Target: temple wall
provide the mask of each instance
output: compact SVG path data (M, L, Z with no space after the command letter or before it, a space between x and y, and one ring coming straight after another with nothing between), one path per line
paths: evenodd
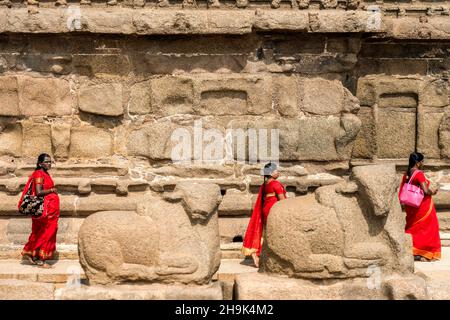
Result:
M243 235L261 179L259 173L260 164L248 164L249 154L240 155L235 152L232 160L174 165L170 156L176 144L170 137L176 129L185 129L194 140L195 123L201 123L203 130L214 129L224 137L228 129L241 129L247 134L244 143L247 152L252 144L249 129L279 129L282 180L290 195L304 195L318 187L346 179L351 166L370 163L396 163L399 175L406 167L408 154L415 150L425 154L427 174L443 189L434 197L443 231L450 230L450 72L450 19L446 2L377 2L382 11L380 28L372 31L367 24L368 7L376 2L352 1L236 2L231 3L201 2L112 2L106 3L83 1L80 15L67 26L68 8L62 0L58 8L54 2L34 3L5 2L0 12L0 246L24 243L30 229L30 221L19 216L16 209L20 193L41 152L50 153L56 162L51 172L61 197L61 218L58 243L77 243L77 233L83 219L94 212L108 210L134 211L145 193L171 191L180 180L212 180L219 185L223 196L219 209L219 225L222 243L238 241ZM202 145L204 152L211 141L205 140ZM197 155L192 145L191 156Z

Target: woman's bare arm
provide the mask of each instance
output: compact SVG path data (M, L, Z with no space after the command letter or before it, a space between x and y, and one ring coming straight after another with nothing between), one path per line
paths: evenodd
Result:
M427 186L426 182L422 182L421 184L420 182L420 185L425 194L429 195L433 195L437 193L437 190L433 190L431 189Z
M285 198L287 197L283 194L277 194L278 201L279 200L287 199Z
M42 184L36 184L36 195L40 197L42 197L51 193L56 192L56 189L54 188L52 188L44 190Z

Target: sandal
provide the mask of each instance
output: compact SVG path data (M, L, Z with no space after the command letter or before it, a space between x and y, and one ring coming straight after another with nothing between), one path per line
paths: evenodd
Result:
M259 258L256 254L252 254L253 261L256 268L259 268Z
M40 260L36 260L35 263L36 265L41 266L45 263L44 262Z
M23 260L28 262L33 265L37 265L37 263L33 258L31 255L23 255Z
M53 267L53 266L42 261L41 260L41 264L38 265L38 267L48 269L52 269Z
M414 261L427 262L429 262L432 261L424 257L419 255L415 255L414 257Z

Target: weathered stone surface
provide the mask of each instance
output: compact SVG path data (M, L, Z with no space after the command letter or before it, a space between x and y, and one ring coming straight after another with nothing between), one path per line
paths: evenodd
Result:
M1 220L0 218L0 244L9 244L9 242L7 238L7 228L9 221L9 219L2 218Z
M118 11L112 9L90 10L85 10L79 18L81 21L82 30L95 30L99 33L115 33L120 29L120 33L129 34L133 33L135 30L133 27L133 16L130 10L123 8L122 10Z
M238 115L251 114L255 115L267 113L272 109L271 94L272 87L271 86L270 78L258 76L245 77L216 76L196 81L196 89L200 95L200 102L196 109L197 112L202 115Z
M138 285L102 286L82 286L79 288L63 288L55 290L55 299L60 300L223 300L222 288L218 282L217 282L206 285L178 285L174 284L168 285L160 284Z
M92 85L81 88L78 95L78 106L81 111L106 116L119 116L123 114L122 97L122 85L118 83L114 83L112 84L108 84Z
M294 279L283 277L258 273L249 273L236 275L235 290L237 300L350 300L421 300L430 298L427 293L425 280L416 276L405 277L399 274L387 277L380 276L380 279L351 279L333 283L321 283L298 279Z
M23 217L17 218L10 218L6 227L5 233L8 243L19 244L24 245L27 241L30 235L31 231L31 219ZM57 240L56 240L58 244L76 244L78 241L78 233L80 226L83 221L83 218L72 218L60 217L58 224Z
M217 9L213 10L167 9L147 11L142 9L119 7L97 8L89 7L83 11L83 15L79 17L75 14L68 17L66 13L56 9L49 8L37 11L30 15L25 8L6 9L8 13L0 26L2 32L43 33L64 33L76 31L81 31L93 33L150 34L239 34L252 33L252 29L270 31L325 32L356 32L360 33L365 32L385 33L389 37L400 39L448 39L449 35L446 28L448 22L444 16L434 15L420 20L416 17L401 17L384 15L381 9L379 15L375 14L369 10L330 10L335 8L337 1L323 1L321 7L329 10L298 11L292 10L255 10L227 10ZM300 7L307 8L302 4L308 2L300 0ZM248 4L237 4L238 7L244 7Z
M0 133L0 155L8 155L18 157L22 155L22 125L7 125Z
M30 121L23 121L22 124L22 132L23 136L22 141L22 149L23 155L31 157L36 158L42 153L53 154L52 149L51 127L47 124L42 124L34 123Z
M165 167L151 169L151 172L156 175L165 177L169 176L173 176L183 178L198 178L202 177L210 179L228 178L229 179L234 177L234 171L232 167L228 167L221 165L213 165L203 164L197 165L194 163L184 165L182 164L176 164L164 166Z
M65 211L70 214L71 213L77 215L84 216L100 211L107 211L120 210L125 212L129 211L131 212L137 210L137 204L141 199L138 197L134 198L130 197L112 197L106 194L107 195L92 195L88 197L84 197L68 198L67 201L62 202L62 209L64 202L67 209Z
M64 159L69 156L70 134L71 126L68 124L64 124L53 124L51 127L51 131L52 145L54 149L54 155L56 159Z
M272 120L268 120L235 121L232 125L233 129L243 129L244 131L250 129L278 129L279 137L279 155L281 160L289 161L298 160L316 160L320 161L329 160L337 160L350 158L354 140L361 124L359 120L353 121L341 121L341 118L336 116L315 116L305 117L293 120L289 119L281 120L276 119ZM271 155L270 143L269 139L267 147L267 155ZM253 142L257 147L257 141Z
M439 139L439 127L441 122L443 118L443 113L433 113L430 112L426 113L422 113L418 115L418 132L417 147L417 151L423 153L425 157L430 158L440 158Z
M49 283L40 283L32 281L18 280L9 279L7 280L0 280L0 298L3 300L54 300L54 285Z
M106 130L91 126L85 126L81 127L72 127L70 138L71 138L70 145L69 156L75 158L96 158L108 156L113 154L113 138L110 132Z
M84 175L89 176L103 177L108 176L117 176L121 177L128 174L128 167L123 164L92 164L86 163L78 164L60 164L52 168L52 176L67 177L80 177ZM15 172L18 176L29 176L34 170L35 164L23 164L18 166Z
M450 191L448 190L439 190L439 192L435 195L433 197L433 202L434 202L437 209L439 209L450 208Z
M151 81L145 81L134 84L131 88L130 99L128 109L129 114L147 114L152 111L152 107L151 96L152 98L151 89Z
M237 240L243 240L249 221L249 217L219 217L219 232L221 240L221 244L222 243L240 242Z
M60 194L60 204L61 214L65 216L85 216L100 211L112 211L116 210L131 211L135 211L137 207L137 203L141 200L140 197L126 197L107 194L91 195L88 197L81 197L73 195ZM19 195L10 196L0 192L0 215L7 216L19 216L17 209L18 199L19 201ZM70 188L65 190L70 191Z
M247 215L251 214L252 204L251 195L247 193L234 189L229 189L224 196L220 204L219 209L219 215Z
M188 78L166 77L161 78L153 79L151 82L152 93L157 114L160 114L166 116L176 114L193 113L193 106L194 92L192 80Z
M125 282L144 282L208 284L219 266L220 252L218 235L217 208L220 197L219 186L211 184L194 184L188 182L178 184L173 193L167 194L165 200L151 195L144 200L138 212L102 212L89 216L81 227L79 238L80 262L91 284L111 284Z
M52 264L53 268L49 269L37 268L21 259L12 258L15 260L0 260L0 279L10 279L25 280L42 283L49 283L56 284L67 283L67 285L76 278L83 281L85 278L83 272L77 260L62 260L60 255L58 260L48 261Z
M423 87L420 96L420 103L425 106L430 107L444 107L450 105L449 92L450 94L450 86L447 80L438 79L434 81L432 81Z
M414 152L416 125L416 117L415 113L389 111L385 112L383 111L379 113L377 127L377 139L378 155L383 158L408 158L411 152Z
M298 125L298 135L293 146L297 149L293 152L290 150L285 150L286 154L296 154L299 160L320 160L331 159L335 160L339 159L335 145L335 139L339 136L340 130L340 119L337 117L330 116L332 117L314 117L302 118L297 121ZM285 145L283 140L281 137L281 146ZM287 127L285 133L291 131Z
M441 152L441 156L445 158L450 158L450 114L445 114L440 124L439 129L439 147Z
M274 90L274 97L278 112L285 117L295 117L300 115L299 103L299 97L298 82L296 77L292 76L278 76L273 78Z
M6 76L2 76L0 79L0 116L18 116L20 113L19 106L18 85L16 77Z
M69 82L65 80L52 78L36 78L25 76L18 76L19 103L20 113L26 116L57 116L70 115L72 112L72 98L70 93Z
M72 72L77 72L90 77L94 76L115 75L121 75L126 76L130 71L131 67L130 62L127 56L119 54L111 54L113 53L104 54L76 54L76 53L71 56L71 64L66 68L68 69L73 67ZM64 68L62 72L65 72Z
M355 167L352 172L352 177L358 186L360 195L364 200L368 202L370 206L369 208L375 216L381 216L386 217L390 212L394 205L392 202L392 194L394 194L396 190L396 186L395 184L397 180L395 173L395 169L391 167L387 168L384 166L375 166L365 166Z
M156 122L158 123L148 124L141 128L131 131L127 139L127 146L128 154L134 156L141 156L156 160L171 159L171 154L175 143L170 141L173 133L178 127L177 125L170 122Z
M376 153L375 149L376 145L375 138L375 123L372 108L366 107L361 107L360 111L358 112L358 116L361 120L361 128L359 133L356 139L352 154L352 157L359 158L370 158Z
M312 32L329 32L332 30L335 32L382 32L385 30L386 26L381 22L379 26L368 23L372 17L372 13L368 11L345 11L345 14L337 15L327 9L326 11L321 11L317 13L310 13L309 15L310 27Z
M332 82L319 78L314 79L306 79L301 81L301 91L300 106L302 110L310 114L325 115L335 115L341 113L343 108L344 92L341 83L337 81Z
M440 211L442 212L438 212L439 226L441 231L450 231L450 211Z
M447 283L446 278L442 277L443 278L433 279L427 279L427 289L428 293L432 300L450 300L450 288L449 288Z
M448 21L447 17L435 17L435 19L422 19L415 17L406 17L402 19L397 19L389 21L390 27L386 30L390 31L387 33L399 39L445 39L449 37L449 33L450 21Z
M360 112L363 121L363 128L358 137L354 151L354 156L368 158L375 156L382 158L408 158L409 154L417 147L418 151L424 153L427 158L438 158L442 156L442 147L441 138L445 138L445 133L441 134L439 127L443 127L445 106L448 102L447 92L448 90L446 82L438 78L415 76L389 76L383 75L375 76L371 75L358 79L357 95L363 105L370 106L371 112L364 106L364 112Z
M274 30L307 31L309 27L308 20L308 13L304 12L285 12L287 11L282 12L262 10L257 10L254 25L255 28L261 30Z

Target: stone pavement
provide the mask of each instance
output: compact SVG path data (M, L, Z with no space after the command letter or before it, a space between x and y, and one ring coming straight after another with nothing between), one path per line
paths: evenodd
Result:
M415 262L415 272L421 272L428 276L432 277L436 277L440 278L444 275L447 275L447 281L450 281L450 247L442 247L442 256L441 260L432 262Z
M415 269L416 273L421 273L427 277L428 289L429 293L433 296L434 299L441 299L450 300L450 247L442 247L442 256L441 260L433 262L415 262Z
M54 268L50 269L45 269L23 263L18 260L8 259L10 260L0 260L0 299L36 299L37 297L41 299L54 299L55 290L61 288L65 287L78 277L85 284L85 275L77 260L60 260L52 261ZM415 262L415 272L428 277L429 289L434 298L445 299L450 299L450 292L448 285L450 282L450 247L443 247L442 256L442 260L435 262ZM234 282L236 274L249 273L254 273L258 271L253 265L251 259L222 259L218 272L214 275L213 280L222 282L223 288L224 299L229 300L233 299Z

